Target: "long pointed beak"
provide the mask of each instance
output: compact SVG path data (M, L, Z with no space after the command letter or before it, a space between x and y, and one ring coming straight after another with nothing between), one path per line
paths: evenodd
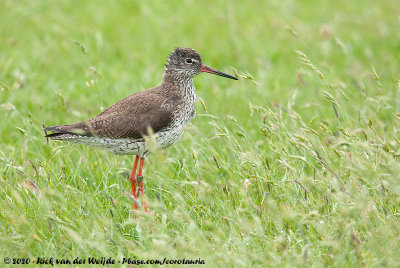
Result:
M204 72L213 74L228 78L235 80L237 80L239 79L235 77L220 71L210 67L203 64L202 65L200 69L202 73L203 72Z

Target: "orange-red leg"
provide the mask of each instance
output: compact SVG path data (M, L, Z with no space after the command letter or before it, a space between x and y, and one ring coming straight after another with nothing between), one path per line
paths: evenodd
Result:
M144 158L141 158L140 161L138 175L138 196L140 192L142 194L143 202L143 206L145 211L148 212L147 206L145 200L145 196L143 186L143 177L142 175L144 162Z
M139 160L139 158L140 157L136 156L134 164L130 178L132 190L133 197L137 199L137 191L136 187L137 181L136 176L136 172ZM137 209L138 207L138 206L135 201L134 204L134 208Z

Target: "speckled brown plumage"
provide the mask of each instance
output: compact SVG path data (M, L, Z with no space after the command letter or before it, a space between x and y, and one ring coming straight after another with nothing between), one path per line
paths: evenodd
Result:
M148 135L150 127L157 139L159 134L166 136L171 135L171 139L179 138L184 128L195 113L196 92L193 83L193 77L202 72L206 68L205 72L211 69L213 73L234 79L236 78L203 65L200 54L195 50L188 48L176 48L170 55L167 62L162 84L156 87L141 91L122 100L105 110L95 117L85 122L47 127L46 131L54 132L46 136L52 139L84 144L97 147L102 147L115 153L126 154L137 154L144 156L149 150L138 152L136 147L119 150L112 147L112 140L116 141L114 146L121 147L125 141L130 144L134 141L143 142L143 136ZM170 143L161 141L158 147L162 148Z
M146 135L149 127L156 133L170 124L173 119L173 113L171 108L167 109L162 107L162 103L174 104L179 105L180 98L173 96L165 98L163 95L164 87L159 86L139 92L124 99L110 107L92 119L86 122L50 127L45 130L56 132L47 136L54 139L61 138L62 134L74 134L82 136L107 137L114 139L122 138L139 139Z

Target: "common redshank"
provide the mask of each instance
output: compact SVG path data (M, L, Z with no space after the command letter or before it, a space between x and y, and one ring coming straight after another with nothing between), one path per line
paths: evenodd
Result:
M163 80L160 85L134 94L120 101L89 120L71 124L45 127L45 131L52 131L51 135L46 133L46 137L56 140L61 140L66 142L83 144L94 147L98 147L116 154L127 154L136 155L130 179L134 201L134 208L138 209L137 198L140 193L143 197L143 208L147 211L143 187L143 171L144 159L149 152L151 146L147 137L152 135L155 149L165 148L175 143L182 135L187 124L195 115L196 91L192 79L201 72L205 72L236 80L237 78L207 66L203 64L200 54L195 50L188 48L176 48L169 56L164 73ZM136 177L137 166L140 166Z

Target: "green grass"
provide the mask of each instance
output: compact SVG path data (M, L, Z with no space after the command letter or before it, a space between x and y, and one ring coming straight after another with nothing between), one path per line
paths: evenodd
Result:
M171 258L204 259L207 267L292 266L400 266L400 134L400 22L397 1L212 1L5 1L0 3L0 257L36 257L73 258L101 257L151 259ZM205 74L195 78L199 99L203 99L206 109L198 102L197 114L180 141L172 147L152 154L145 163L145 188L151 213L133 213L133 201L129 198L130 184L126 174L132 169L134 157L113 155L94 149L55 142L46 143L40 124L53 125L85 120L128 95L160 83L167 54L177 46L191 47L201 52L205 64L229 73L238 72L241 80L235 81Z

